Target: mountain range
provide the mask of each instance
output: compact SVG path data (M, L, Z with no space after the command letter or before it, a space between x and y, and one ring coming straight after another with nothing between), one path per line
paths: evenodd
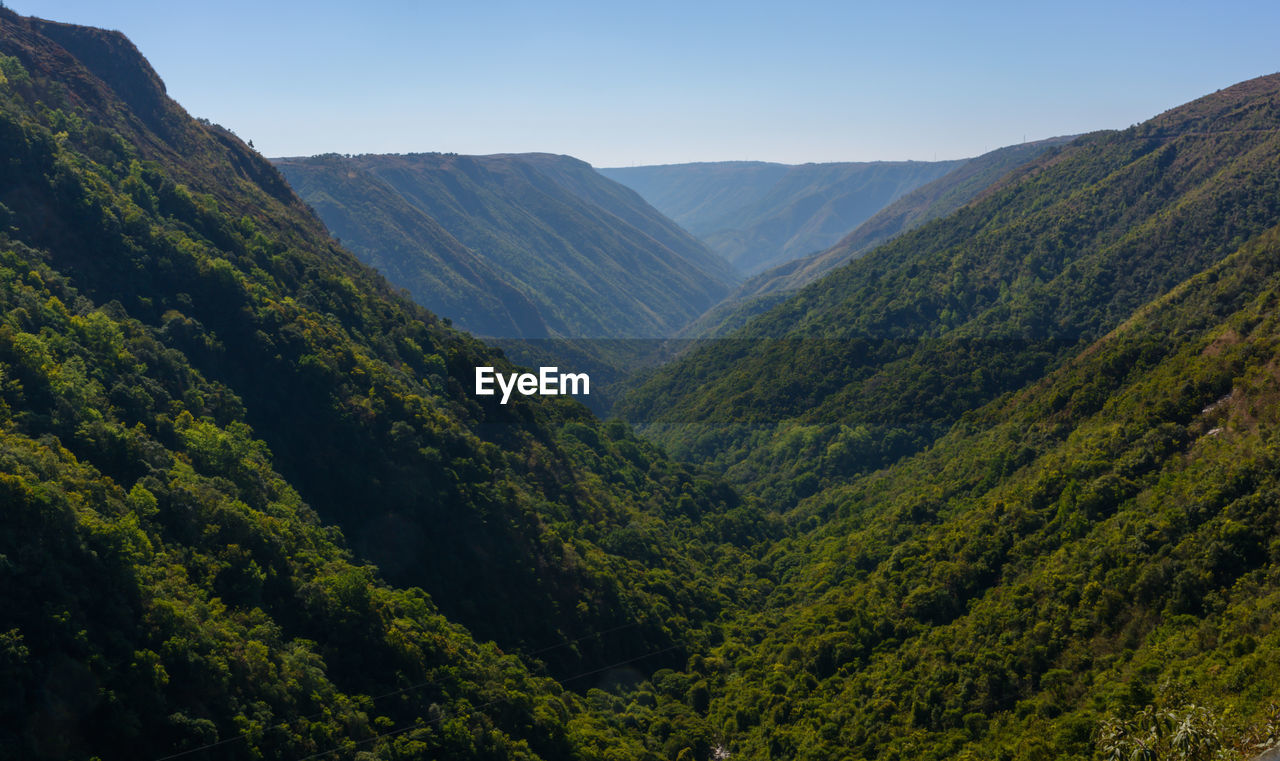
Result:
M865 425L872 443L853 463L869 470L926 447L966 411L1028 384L1127 318L1134 310L1232 252L1243 241L1267 228L1280 208L1280 201L1264 191L1273 162L1268 131L1254 125L1267 117L1270 102L1259 97L1244 104L1230 102L1209 117L1200 101L1127 131L1095 133L1043 154L1005 183L950 216L910 231L800 290L736 332L670 366L632 394L622 411L678 454L717 464L755 484L763 476L778 486L771 450L796 427L817 426L808 447L823 448L847 425Z
M453 318L459 326L480 335L503 338L654 338L671 336L723 297L735 278L729 265L630 191L600 175L587 164L570 157L545 154L462 156L447 154L328 156L275 160L277 168L338 238L364 261L407 290L422 305Z
M0 615L0 669L5 675L0 756L15 758L154 758L202 748L228 758L291 757L352 751L470 758L594 755L601 744L641 756L645 743L584 695L587 688L632 680L609 665L683 666L734 592L743 550L771 531L761 512L718 481L671 461L620 425L606 426L570 399L520 398L505 405L472 395L475 366L512 367L501 355L417 306L340 247L267 161L222 127L192 119L170 99L147 61L118 33L21 17L0 9L1 298L0 351L0 571L5 604ZM723 575L696 572L691 565L723 566ZM585 692L568 693L548 673Z
M735 622L737 635L712 653L727 667L712 685L711 724L728 727L747 757L994 758L1184 757L1166 743L1177 727L1206 738L1203 752L1244 759L1280 740L1268 718L1275 705L1273 603L1280 589L1273 397L1277 392L1274 310L1280 233L1280 74L1232 86L1123 131L1089 134L1041 155L956 213L905 233L799 291L728 337L703 345L656 372L621 405L627 416L675 455L714 466L746 493L759 496L796 529L766 557L776 586L764 606Z
M906 194L886 206L855 228L829 249L786 262L747 279L720 303L682 331L683 336L693 338L713 338L725 335L785 298L788 293L816 280L897 235L925 223L950 214L983 194L1043 152L1070 141L1062 137L1005 147L964 162L941 177Z
M649 203L703 241L746 276L825 249L897 198L959 167L964 161L907 162L826 163L794 165L760 162L719 162L598 169L600 173L635 190Z
M771 292L779 302L630 383L607 423L572 398L518 395L507 403L474 393L476 367L520 372L501 350L457 328L465 318L501 330L626 330L648 304L652 330L668 336L730 289L734 274L691 236L576 160L544 155L322 157L271 164L226 128L189 117L123 34L0 12L0 676L0 757L47 759L273 758L628 759L1243 759L1280 743L1280 404L1280 74L1238 83L1134 126L1004 155L983 172L922 194L887 227L856 234L817 279ZM439 292L456 317L431 312L343 247L392 228L403 276ZM542 261L524 281L509 272L535 244L569 270ZM537 300L553 285L581 297L570 311ZM325 227L323 208L350 227Z

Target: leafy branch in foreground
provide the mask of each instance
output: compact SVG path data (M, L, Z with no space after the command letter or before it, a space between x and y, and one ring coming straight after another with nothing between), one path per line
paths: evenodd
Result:
M1207 707L1189 704L1178 709L1162 708L1149 705L1128 718L1110 717L1099 725L1097 747L1100 756L1107 761L1208 761L1212 759L1248 759L1280 744L1280 706L1272 705L1269 716L1263 723L1243 732L1236 732L1229 724L1229 717L1215 713Z

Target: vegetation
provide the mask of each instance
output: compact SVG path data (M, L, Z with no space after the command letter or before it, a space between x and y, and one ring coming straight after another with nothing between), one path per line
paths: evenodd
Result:
M0 13L0 646L0 758L473 759L1189 759L1242 757L1276 743L1280 686L1280 74L1229 88L1126 131L1081 138L954 214L919 227L787 299L728 340L700 348L655 373L627 404L671 450L723 470L734 483L672 459L617 420L602 423L573 400L520 398L505 406L469 393L475 365L516 369L503 355L415 305L339 247L272 167L224 129L191 119L166 97L156 75L122 35ZM548 158L537 173L574 169Z
M666 459L619 424L604 426L572 401L481 402L467 390L477 364L512 368L500 355L413 305L335 245L270 165L220 127L194 122L169 100L145 62L119 34L4 14L1 20L0 144L5 235L0 240L0 415L4 612L0 618L7 685L0 743L9 757L153 757L210 744L226 757L295 757L332 751L473 757L647 756L649 738L622 731L588 688L636 679L630 669L679 665L713 638L726 601L746 598L744 549L770 535L770 521L721 483Z
M723 340L713 341L662 370L621 403L619 411L679 456L712 463L738 484L784 505L928 447L966 412L1034 381L1125 320L1134 310L1221 259L1274 223L1280 212L1280 143L1270 128L1275 84L1267 78L1225 90L1126 131L1087 136L1045 157L1016 180L952 215L908 232L801 291Z
M941 177L906 194L886 206L850 232L829 249L781 264L746 280L731 295L684 330L681 335L701 339L723 337L742 327L752 318L768 310L785 299L789 293L815 281L893 237L928 222L948 215L1004 182L1013 180L1017 170L1045 152L1069 142L1072 138L1054 138L1001 148L965 162Z
M1104 722L1099 731L1099 743L1102 757L1111 761L1138 761L1143 759L1189 761L1225 758L1252 758L1255 751L1270 749L1280 742L1274 710L1265 724L1246 732L1224 727L1224 721L1203 707L1192 705L1179 709L1159 709L1149 706L1128 719L1113 718Z
M1274 610L1280 579L1275 424L1276 268L1280 231L1274 229L1148 308L1039 383L968 416L926 453L803 501L790 520L807 531L779 544L768 558L778 584L755 619L746 621L713 655L737 665L713 691L711 715L743 757L831 757L838 752L857 758L1088 758L1106 717L1126 717L1152 703L1206 705L1258 723L1276 696Z
M652 205L692 232L744 274L758 273L797 258L826 249L895 199L962 166L965 161L832 163L789 165L760 162L721 162L600 169L601 173L636 190Z
M727 264L628 190L594 172L589 165L570 157L541 154L482 156L414 154L276 160L277 166L328 226L364 261L376 267L423 305L442 314L455 315L459 326L485 336L505 338L660 338L673 334L724 296L734 276Z
M417 302L439 314L448 315L460 327L485 336L549 336L550 330L534 302L501 274L500 270L453 237L425 212L417 208L376 177L354 167L344 158L335 154L303 160L278 159L275 164L347 249L399 286L405 288Z

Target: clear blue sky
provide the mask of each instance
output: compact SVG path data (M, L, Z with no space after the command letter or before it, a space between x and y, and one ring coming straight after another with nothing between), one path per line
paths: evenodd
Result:
M4 0L19 13L122 30L134 41L189 112L230 127L268 156L374 152L451 151L462 153L545 151L575 155L599 166L747 159L789 162L960 158L1027 139L1128 126L1195 97L1280 68L1280 3L1250 1L1017 3L909 2L665 2L525 2L370 0L360 2Z

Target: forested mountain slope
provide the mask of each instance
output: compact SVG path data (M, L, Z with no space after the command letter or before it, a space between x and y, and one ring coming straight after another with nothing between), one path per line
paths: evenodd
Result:
M20 758L153 758L203 745L224 758L294 758L333 752L471 758L646 756L645 739L525 665L539 660L576 689L609 677L605 666L622 663L642 674L697 650L724 605L742 597L741 550L768 529L758 512L721 483L675 464L616 424L603 426L573 400L477 399L470 391L476 365L513 369L499 354L418 308L335 244L271 165L227 130L192 119L172 101L144 58L119 33L23 18L0 8L0 504L1 672L6 680L0 756Z
M808 287L736 336L695 352L653 379L631 409L653 413L673 449L703 455L787 513L779 516L566 399L478 400L470 391L475 365L514 369L499 353L410 302L337 245L270 165L222 127L189 119L121 34L23 18L0 9L0 677L0 757L66 759L257 758L644 759L1076 759L1157 755L1134 726L1159 722L1161 743L1191 743L1194 757L1242 757L1279 742L1280 572L1280 75L1242 83L1122 132L1085 136L955 215L929 223Z
M986 192L1012 172L1049 150L1070 142L1073 137L1061 137L1004 147L966 161L938 179L921 186L886 206L827 250L785 264L752 278L737 290L738 297L755 296L782 290L795 290L819 279L831 271L901 233L950 214Z
M764 606L708 655L709 725L722 728L734 758L902 758L927 759L1249 758L1280 743L1280 633L1275 626L1280 593L1280 225L1238 243L1233 253L1188 279L1027 388L966 415L928 451L804 501L789 518L810 530L777 546L768 558L778 583Z
M948 215L979 196L1020 166L1026 164L1045 151L1070 141L1073 138L1053 138L998 149L964 162L938 179L921 186L881 209L829 249L781 264L747 279L719 304L683 330L682 337L696 339L723 337L742 327L752 318L784 300L788 293L811 283L895 236L932 220Z
M717 464L735 480L785 503L927 447L965 412L1032 381L1125 319L1134 309L1216 262L1274 222L1280 212L1280 115L1277 77L1266 77L1223 90L1124 131L1089 135L1043 157L1016 180L952 215L908 232L804 289L722 341L714 341L660 370L622 405L623 412L678 454Z
M628 167L597 167L598 172L633 189L656 208L686 229L702 234L713 231L701 221L706 221L714 228L723 219L731 217L735 211L759 202L791 170L789 165L772 162L752 161L724 161Z
M885 373L878 382L918 403L942 398L954 406L953 423L923 450L859 476L880 443L855 421L825 441L823 427L787 421L783 436L759 435L772 461L749 451L744 467L792 468L791 498L808 489L786 519L796 529L762 560L774 587L687 676L707 683L706 721L734 758L1062 759L1067 758L1249 758L1278 743L1280 636L1273 625L1280 600L1280 417L1280 218L1274 120L1280 117L1280 77L1267 77L1221 91L1124 133L1091 136L1054 158L1037 173L1051 190L1040 200L1048 210L1062 197L1074 201L1071 231L1088 215L1136 218L1136 228L1111 234L1110 245L1128 248L1106 277L1163 292L1130 304L1103 287L1100 256L1078 247L1095 287L1054 293L1052 278L1025 290L1000 313L1022 332L949 335L949 324L913 340L859 341L860 350L897 345L906 361L923 345L936 362L910 368L925 378ZM849 339L827 324L829 340L722 341L700 355L733 357L744 374L774 368L759 385L802 390L805 369ZM984 376L1017 362L1052 367L984 404L950 388L971 373ZM949 279L984 277L992 263L943 249ZM897 309L922 289L901 287L880 305L904 333L914 312ZM1189 182L1180 201L1153 221L1141 211L1183 177ZM1058 227L1021 239L1032 253L1061 244ZM930 258L904 258L924 283L930 283ZM1178 282L1163 281L1151 263L1190 271ZM976 241L996 234L961 211ZM828 284L891 249L892 244L818 285ZM1017 234L1029 209L1001 219ZM891 264L881 263L880 285L896 287ZM1090 163L1109 154L1128 158L1107 169ZM790 362L758 363L762 348ZM1143 156L1164 161L1138 174ZM1000 213L1018 200L1015 193L992 210ZM698 367L680 363L687 383ZM1116 197L1113 183L1135 191Z
M415 300L480 335L509 338L657 338L673 334L724 296L735 277L727 263L624 187L594 172L589 165L570 157L541 154L478 156L414 154L276 159L275 164L333 232L359 256L412 294Z
M276 164L345 247L392 282L409 291L417 302L438 314L447 316L460 327L487 336L548 336L551 332L536 304L508 280L497 268L454 238L430 216L407 201L391 187L366 172L350 167L347 159L335 154L303 160L277 160Z
M965 161L909 162L828 163L789 165L758 162L722 162L633 167L605 168L597 171L638 191L649 203L700 238L744 274L757 273L790 260L826 249L892 201L962 165Z

